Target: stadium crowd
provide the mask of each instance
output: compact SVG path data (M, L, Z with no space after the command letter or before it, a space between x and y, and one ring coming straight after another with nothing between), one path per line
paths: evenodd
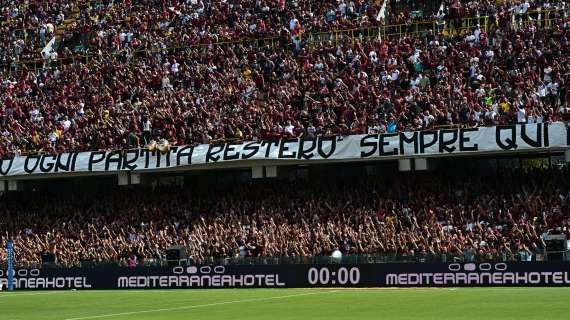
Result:
M356 1L340 0L315 1L311 0L288 1L284 0L212 1L192 0L97 0L51 1L47 2L28 0L3 3L0 9L0 29L7 38L0 46L0 64L9 65L16 62L72 57L78 54L110 54L129 48L136 50L149 50L242 40L247 38L284 37L297 42L301 41L304 33L311 33L376 27L387 24L410 24L418 20L450 20L456 28L462 25L461 18L489 16L491 26L496 23L505 28L509 23L531 19L539 20L539 11L546 12L555 9L565 9L565 2L561 0L473 1L445 0L441 4L429 1L360 0ZM57 42L46 51L42 50L54 36Z
M325 42L319 46L302 46L297 50L286 43L276 47L217 46L139 53L127 48L114 55L96 55L87 63L73 63L35 73L27 70L17 74L1 73L0 153L2 157L33 153L58 153L68 151L103 150L145 146L152 140L168 140L170 144L192 144L321 135L339 135L428 129L440 126L476 126L513 123L565 121L570 118L568 105L570 60L569 24L559 19L550 29L537 28L532 22L523 28L508 26L485 33L479 28L468 34L448 37L428 31L417 37L361 41Z
M24 1L4 1L0 6L0 31L2 35L2 41L0 44L0 64L4 65L8 65L14 62L34 60L43 58L40 52L55 35L57 30L62 27L66 19L72 15L73 11L89 3L87 0L76 0L72 1L58 0L43 1L31 0Z
M344 29L378 25L377 13L383 2L378 0L341 1L331 0L324 1L300 0L290 2L283 0L276 1L250 0L246 1L158 0L121 0L117 1L103 0L77 0L73 1L55 1L48 3L33 1L26 3L15 2L2 7L5 33L13 36L16 43L6 41L11 50L5 50L4 61L16 61L23 59L41 58L38 52L54 34L55 29L60 26L60 47L56 56L61 57L69 56L77 45L84 52L115 52L127 47L141 50L155 48L188 46L200 43L212 43L237 40L254 37L273 37L285 33L290 37L300 37L303 32L307 31L311 32ZM69 23L61 27L66 17L70 16ZM26 48L37 50L23 50L19 48L25 43Z
M139 262L165 259L165 249L172 245L184 245L193 262L207 262L211 259L249 256L292 257L329 255L338 248L344 255L361 254L395 253L405 256L450 254L468 259L504 259L531 260L544 250L543 234L556 230L570 236L570 188L567 168L562 170L505 171L448 177L441 174L426 174L328 180L266 183L208 188L194 186L189 189L149 190L118 190L95 193L85 192L66 193L46 192L5 194L0 202L1 247L5 246L9 231L15 242L15 260L17 264L36 264L41 262L41 252L54 252L59 264L71 266L84 261L108 262L125 261L135 253ZM0 249L0 262L5 256L5 251Z
M410 21L423 21L433 19L440 19L445 17L449 19L457 26L462 26L460 19L470 17L470 18L487 16L493 24L496 23L503 26L511 22L519 22L523 20L533 19L537 20L540 14L547 14L550 10L562 8L566 7L566 2L562 0L517 0L511 1L481 0L454 0L432 1L423 0L418 1L414 0L389 0L390 10L396 14L392 15L391 23L407 23Z

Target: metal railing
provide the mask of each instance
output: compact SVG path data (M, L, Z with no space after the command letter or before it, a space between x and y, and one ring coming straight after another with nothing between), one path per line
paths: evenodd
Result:
M446 263L469 262L512 262L516 261L523 262L547 261L547 254L543 251L530 254L524 253L519 253L503 252L495 254L487 254L479 255L474 253L460 254L439 254L421 253L417 254L385 253L365 254L347 255L340 258L336 258L329 256L318 256L274 257L265 256L259 257L235 257L219 258L211 257L200 260L196 260L191 258L177 261L168 261L164 259L153 259L139 260L140 266L164 266L181 265L183 266L201 264L216 265L296 265L300 264L311 265L346 264L356 265L361 264L409 263ZM24 264L15 262L15 268L29 268L52 267L57 268L76 267L87 268L103 266L127 266L126 259L119 261L110 261L106 262L94 261L82 261L71 266L65 266L57 263L39 264ZM570 252L565 253L565 262L570 258Z
M311 48L327 43L337 45L348 42L357 42L368 41L372 39L383 39L400 38L406 36L416 37L430 31L439 32L445 35L455 35L473 31L479 25L482 31L487 31L495 27L488 16L466 17L461 20L461 25L456 26L453 20L446 20L442 28L437 21L417 21L411 24L381 25L383 26L306 33L303 38L305 45ZM265 47L276 48L284 42L288 45L290 41L277 36L261 38L249 38L230 41L223 41L212 43L173 47L161 49L155 48L137 50L133 52L133 58L149 56L161 52L174 52L182 50L201 48L207 50L213 46L222 47L241 45L248 47L257 48ZM10 74L26 71L32 71L36 72L47 67L59 67L63 65L78 62L87 64L99 55L92 53L90 54L81 54L59 58L54 61L47 62L43 60L16 61L9 64L0 65L0 69ZM545 11L535 11L522 15L515 16L514 21L523 27L533 23L539 28L549 28L566 15L566 9L553 9ZM124 53L121 51L111 53L111 55L118 55ZM540 17L535 19L531 17Z
M455 35L468 33L473 31L479 26L483 32L487 32L494 27L492 18L488 16L481 16L477 17L468 17L462 18L460 24L456 26L455 21L448 19L444 21L445 23L439 25L437 20L416 21L410 24L395 24L364 28L318 32L308 34L308 41L309 45L315 45L330 42L337 44L348 40L352 42L364 39L379 38L385 39L396 38L401 38L405 36L419 36L429 31L440 33L447 35ZM539 28L550 28L556 21L560 21L566 13L566 9L553 9L544 11L534 11L523 14L514 15L512 21L520 27L527 27L531 24L535 24Z

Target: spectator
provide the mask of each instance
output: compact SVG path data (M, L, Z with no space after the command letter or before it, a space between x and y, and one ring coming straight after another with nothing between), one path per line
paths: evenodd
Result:
M487 33L477 27L472 33L448 37L428 31L413 38L328 42L319 47L306 46L307 33L327 26L324 14L332 9L338 13L334 28L341 27L337 22L366 21L368 1L317 4L300 0L298 9L252 3L253 12L242 2L192 2L172 1L173 7L165 8L160 1L146 0L92 6L82 2L72 2L82 8L78 24L69 26L68 45L77 44L78 37L88 29L93 31L85 50L98 53L86 61L62 64L61 68L46 68L36 73L23 69L16 75L0 74L0 157L11 157L18 154L71 152L130 148L164 140L173 145L268 139L309 134L313 136L359 134L370 131L387 132L430 129L452 125L465 127L516 123L530 120L539 122L567 121L570 117L567 101L570 63L568 59L568 24L559 18L541 27L532 22L518 27L508 23ZM186 47L194 44L215 42L262 19L268 32L292 28L299 42L295 51L290 46L250 47L238 44L228 46ZM57 26L59 11L68 18L73 10L59 10L44 25L47 33ZM119 18L125 12L132 16L128 24ZM57 51L59 57L68 57L65 48ZM469 6L473 3L457 2L448 5ZM206 16L216 17L208 25ZM537 4L530 0L531 11ZM495 6L486 1L481 6ZM185 50L171 48L185 45ZM240 35L252 35L248 30Z
M127 264L127 266L133 268L133 267L137 267L138 263L137 256L135 254L131 254L128 259Z
M437 173L412 176L384 176L380 179L356 179L323 178L308 182L275 182L238 187L232 185L211 189L200 186L186 190L164 189L153 192L151 197L143 190L105 191L97 194L82 192L56 193L39 192L33 195L35 202L23 201L30 198L31 194L5 194L0 203L3 214L0 218L1 245L5 246L8 232L15 242L15 261L19 264L39 264L44 251L54 252L60 264L72 266L84 261L124 261L125 265L135 266L141 261L162 260L168 247L183 244L194 262L206 262L212 259L254 256L282 256L289 257L330 255L336 247L345 255L362 254L394 254L407 256L448 254L470 260L507 258L526 261L545 251L544 234L556 229L570 237L569 188L566 169L536 170L489 171L450 177ZM5 259L5 252L0 250L0 260Z

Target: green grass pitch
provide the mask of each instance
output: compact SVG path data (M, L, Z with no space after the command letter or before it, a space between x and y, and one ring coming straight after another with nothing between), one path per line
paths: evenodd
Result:
M459 288L455 289L254 289L111 291L7 292L0 292L0 320L75 320L104 319L116 320L203 319L267 319L271 320L294 319L321 319L332 320L359 319L528 319L570 319L570 288Z

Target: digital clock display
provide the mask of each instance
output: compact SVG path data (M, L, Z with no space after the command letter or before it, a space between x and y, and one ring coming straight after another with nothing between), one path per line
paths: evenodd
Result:
M308 270L307 277L308 283L312 285L337 285L335 284L344 285L358 285L360 281L360 271L358 267L353 267L349 268L343 267L336 269L335 267L334 271L329 267L323 267L319 268L313 267Z

